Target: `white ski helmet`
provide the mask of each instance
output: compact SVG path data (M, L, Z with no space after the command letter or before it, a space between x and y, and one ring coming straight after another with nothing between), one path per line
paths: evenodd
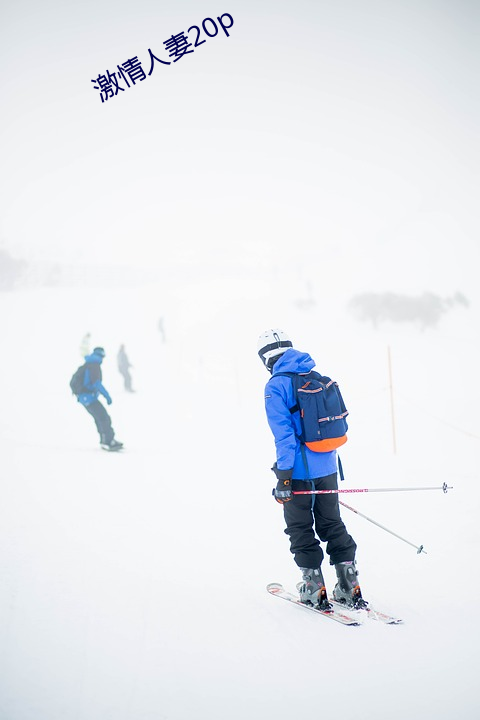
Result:
M257 345L258 354L266 367L270 370L273 366L273 360L277 358L289 348L293 347L292 343L287 334L280 329L278 328L264 331L259 337Z

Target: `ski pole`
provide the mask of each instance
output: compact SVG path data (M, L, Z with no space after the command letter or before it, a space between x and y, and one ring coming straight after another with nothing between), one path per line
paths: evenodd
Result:
M401 488L363 488L359 489L355 488L349 489L331 489L323 490L293 491L292 495L303 495L326 494L349 493L385 492L421 491L430 490L442 490L445 494L449 489L453 489L453 486L448 486L446 482L442 486L432 487Z
M416 548L418 554L422 553L427 554L425 550L423 549L423 545L417 546L413 543L407 540L365 515L348 505L341 501L339 501L339 504L345 507L373 524L377 526L401 540L410 545Z

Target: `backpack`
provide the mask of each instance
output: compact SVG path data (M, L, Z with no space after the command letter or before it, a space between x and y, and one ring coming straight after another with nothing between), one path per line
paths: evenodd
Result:
M78 368L73 375L70 381L70 387L73 394L77 396L86 391L84 384L85 374L86 368L86 364L84 364Z
M291 377L296 404L289 410L291 414L299 411L302 431L299 440L311 450L317 452L327 452L337 448L344 444L347 440L346 434L348 427L346 420L348 413L337 383L326 376L322 376L318 372L310 371L309 373L300 375L295 373L276 373L275 377L282 376Z

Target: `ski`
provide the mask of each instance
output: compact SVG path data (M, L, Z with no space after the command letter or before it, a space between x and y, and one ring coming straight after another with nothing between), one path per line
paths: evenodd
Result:
M329 602L336 608L346 610L352 613L362 615L360 614L365 613L369 619L385 623L386 624L400 624L404 622L403 619L396 617L375 609L375 608L368 606L362 609L348 608L343 604L336 601L332 598L329 598Z
M279 583L271 583L267 585L267 590L270 594L274 595L315 613L345 625L357 626L362 624L361 620L344 612L344 608L338 608L338 603L335 604L331 611L324 611L319 609L312 605L308 605L300 601L299 597L289 592Z

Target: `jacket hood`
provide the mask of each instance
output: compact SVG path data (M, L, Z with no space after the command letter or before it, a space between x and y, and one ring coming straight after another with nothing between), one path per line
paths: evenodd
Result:
M103 357L94 353L88 355L84 358L86 363L96 363L101 364L103 360Z
M274 365L272 376L274 376L278 373L282 372L307 373L315 367L315 363L309 354L290 348L281 355Z

